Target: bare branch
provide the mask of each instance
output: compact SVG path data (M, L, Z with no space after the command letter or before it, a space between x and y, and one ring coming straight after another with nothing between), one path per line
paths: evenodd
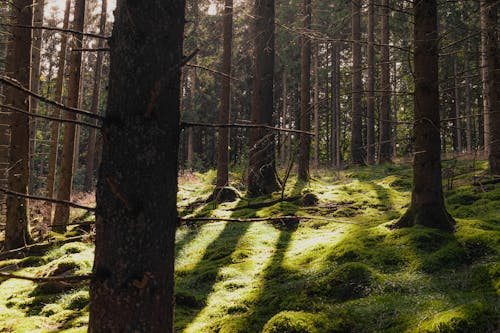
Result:
M261 128L276 131L283 132L300 133L310 135L314 135L314 133L300 130L283 128L279 128L267 125L262 124L240 123L218 124L204 123L191 122L187 122L183 121L181 124L181 128L192 127L201 127L224 128Z
M108 40L111 37L107 36L104 36L92 33L86 33L74 30L68 29L64 29L56 27L41 26L21 25L12 24L6 23L0 23L0 26L4 26L18 28L22 28L36 30L42 30L55 31L73 34L82 36Z
M56 282L65 282L67 283L72 282L76 282L90 280L94 275L79 275L71 276L49 277L32 277L0 272L0 278L5 278L10 279L10 278L26 280L32 281L37 283Z

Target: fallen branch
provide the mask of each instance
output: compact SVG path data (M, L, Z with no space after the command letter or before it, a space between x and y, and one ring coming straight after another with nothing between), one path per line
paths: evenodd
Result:
M76 282L89 280L94 276L90 275L80 275L70 276L48 277L32 277L14 274L8 273L4 273L0 272L0 278L4 278L11 279L9 278L27 280L32 281L37 283L56 282Z
M107 36L104 36L93 33L87 33L79 31L69 29L65 29L56 27L41 26L21 25L12 24L6 23L0 23L0 26L4 26L18 28L37 30L42 30L55 31L67 33L89 37L108 40L111 37Z
M23 194L23 193L12 191L8 189L0 187L0 192L2 192L8 195L10 195L24 198L32 200L50 202L52 203L66 205L74 208L83 209L89 211L95 211L95 207L90 207L81 205L68 201L55 199L44 197L35 196Z
M48 116L32 113L29 112L15 107L6 105L4 104L0 104L0 108L5 108L10 110L14 112L18 112L26 115L30 117L32 117L44 119L52 121L71 123L79 125L86 126L98 129L101 129L101 127L97 125L89 123L76 120L64 119Z
M232 123L224 124L201 123L193 122L189 122L181 121L181 128L192 127L200 127L223 128L256 128L267 129L275 131L284 132L299 133L310 135L314 135L314 133L306 131L293 129L281 128L274 127L269 125L261 124Z
M24 87L15 80L7 76L2 75L0 78L0 82L10 86L27 94L41 101L67 111L82 115L87 116L91 118L101 120L105 120L102 116L83 110L76 108L70 107L52 100L51 100L33 92L30 90Z
M334 219L325 217L311 216L280 216L278 217L256 218L224 218L210 217L188 218L180 218L180 222L187 222L185 223L194 222L208 222L212 221L233 222L245 223L262 222L267 222L289 220L319 220L332 222L337 223L350 224L357 225L357 223L350 221Z

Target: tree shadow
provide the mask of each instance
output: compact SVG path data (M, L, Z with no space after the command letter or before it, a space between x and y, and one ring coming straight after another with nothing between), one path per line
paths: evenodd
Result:
M380 209L378 210L387 211L393 209L394 203L391 196L390 190L387 188L378 184L372 182L368 182L369 186L376 192L377 196L378 203L376 207L374 207Z

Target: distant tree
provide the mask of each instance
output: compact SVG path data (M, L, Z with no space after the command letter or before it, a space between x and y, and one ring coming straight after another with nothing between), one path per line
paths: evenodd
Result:
M69 201L72 191L73 171L73 167L75 147L75 133L76 131L74 123L64 123L64 137L62 154L61 159L61 171L59 177L59 184L57 194L57 199L62 200ZM68 105L71 107L78 107L82 57L82 52L72 52L70 56L70 63L68 85ZM66 225L69 221L69 206L62 204L56 204L53 230L61 233L66 231ZM85 18L85 0L75 0L73 30L82 32ZM82 36L74 36L72 40L72 48L82 48ZM66 117L71 120L76 120L76 113L69 113Z
M103 149L97 188L96 235L95 258L91 288L89 332L173 332L174 287L173 281L175 233L178 220L176 207L180 106L180 75L183 58L182 54L184 23L184 1L172 0L158 1L118 1L118 9L111 39L109 99L103 129Z
M255 0L254 70L251 115L252 123L272 125L274 109L274 67L275 45L274 33L275 17L275 5L274 0ZM272 193L280 188L276 178L275 163L275 141L273 132L263 129L252 129L250 136L248 188L248 196L255 196Z
M15 112L10 115L10 148L8 178L8 186L10 190L26 194L28 190L29 180L29 117L24 114ZM7 65L6 72L22 85L26 87L30 87L30 70L31 30L13 27L11 32L14 37L8 47L6 61ZM24 246L31 241L28 225L28 201L24 198L13 196L7 196L7 212L4 247L7 250ZM32 0L13 0L11 8L12 25L17 26L30 26L32 22ZM29 97L24 93L11 87L5 87L6 104L29 112Z
M231 81L229 77L231 76L232 39L233 21L233 0L225 0L225 6L223 22L223 38L222 73L226 74L226 76L221 77L221 98L219 112L219 123L229 123L231 106ZM218 148L216 192L217 195L223 195L224 193L219 191L228 185L229 179L228 175L229 163L229 128L220 128L218 131Z
M85 174L85 179L84 190L88 192L92 191L94 188L94 171L97 133L95 128L91 128L89 132L88 147L86 159ZM92 97L91 112L97 115L100 100L101 80L103 61L103 52L98 52L94 72L93 93ZM106 28L107 8L107 0L102 0L100 21L99 26L99 32L101 35L105 35ZM105 45L105 41L101 38L98 43L98 47L102 49Z
M351 159L353 164L363 165L365 162L362 145L362 103L361 99L362 93L362 79L361 56L361 21L360 17L361 5L361 0L352 0L352 81L352 91L351 138Z
M500 174L500 61L498 51L498 19L497 12L498 2L494 0L482 0L480 4L481 22L482 77L483 83L484 132L485 144L485 152L489 160L490 172L494 174Z
M392 153L391 142L391 93L390 70L389 41L390 32L389 27L389 14L390 10L389 5L389 0L382 0L382 17L381 40L381 57L380 61L381 71L381 86L382 92L380 110L380 144L379 163L384 163L391 162Z
M305 34L301 38L301 88L300 129L303 131L310 131L311 105L310 79L311 63L311 38ZM304 133L300 133L300 142L298 172L299 181L308 181L309 179L310 141L310 136ZM311 0L304 0L303 7L303 27L306 32L311 29L312 9Z
M414 105L414 119L415 153L413 165L413 172L414 182L410 207L400 220L396 223L395 227L409 227L417 224L449 231L453 230L454 220L446 210L443 196L442 185L440 146L440 127L438 73L438 44L437 15L437 0L414 0L414 41L415 45L414 58L414 78L415 82Z
M50 140L50 147L48 163L47 184L47 197L52 198L54 197L54 193L56 170L58 155L58 142L60 130L60 123L56 121L51 123ZM54 92L54 100L58 102L62 102L63 85L64 81L64 75L66 63L67 45L68 35L64 33L61 36L61 45L58 58L58 68L56 82ZM63 24L63 29L68 29L70 12L71 0L66 0ZM45 220L49 222L52 220L52 213L53 203L46 203L47 209ZM52 116L59 117L60 113L59 109L53 107Z
M374 163L375 157L375 128L374 124L375 114L374 115L375 107L375 53L374 40L375 18L375 0L369 0L368 3L368 37L367 60L368 67L367 88L368 92L367 101L367 150L367 157L366 162L370 165Z

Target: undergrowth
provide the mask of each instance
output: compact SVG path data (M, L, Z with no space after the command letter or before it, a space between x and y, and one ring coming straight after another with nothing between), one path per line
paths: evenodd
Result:
M318 217L290 226L266 223L197 223L180 227L176 236L177 252L175 275L176 291L176 332L316 333L327 332L499 332L500 266L499 262L500 242L500 187L473 186L473 175L485 171L486 163L480 163L472 170L468 162L459 162L453 188L445 192L448 210L457 220L456 231L452 234L422 227L394 230L387 228L407 209L411 188L411 167L404 165L356 168L340 172L321 171L307 184L289 180L284 202L279 202L280 194L219 204L205 201L213 191L213 173L184 175L181 181L179 195L179 211L182 216L261 217L288 215L304 215ZM52 285L37 285L28 281L10 279L0 281L0 332L85 332L88 319L88 287L84 284L67 289ZM35 276L58 276L66 273L83 274L90 272L93 252L92 245L85 243L68 243L42 255L0 262L0 270ZM304 206L302 199L307 193L313 193L319 200L314 206Z

